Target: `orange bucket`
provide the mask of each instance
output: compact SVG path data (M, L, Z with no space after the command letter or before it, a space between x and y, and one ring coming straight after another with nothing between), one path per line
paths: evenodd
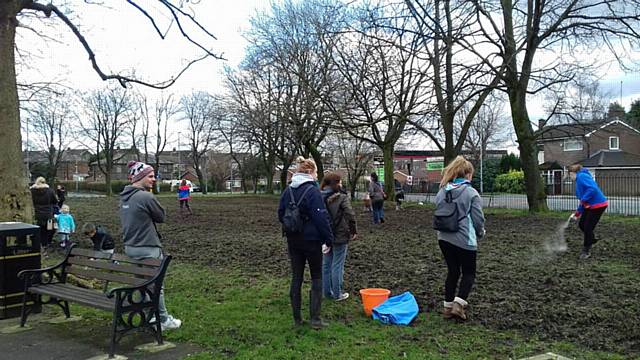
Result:
M379 288L369 288L365 289L362 289L359 291L361 296L363 305L364 311L367 316L371 316L373 308L379 305L388 299L391 292L387 289Z

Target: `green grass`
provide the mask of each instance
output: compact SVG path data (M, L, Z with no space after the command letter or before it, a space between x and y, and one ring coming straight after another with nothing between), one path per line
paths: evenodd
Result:
M624 359L618 355L588 351L567 343L556 342L548 343L534 338L526 339L512 332L500 332L482 327L443 319L435 312L421 313L410 327L382 325L364 316L359 299L353 293L349 300L340 303L323 301L323 316L330 324L329 328L317 332L307 326L293 328L288 295L288 279L233 273L220 273L205 267L176 262L171 265L166 288L167 304L171 313L183 320L182 329L165 333L170 341L195 343L205 350L188 359L232 358L245 359L267 358L272 359L378 359L395 358L428 359L517 359L549 351L578 359ZM108 326L110 314L75 306L72 311L87 318L87 323ZM303 290L303 317L307 319L308 290L307 286Z

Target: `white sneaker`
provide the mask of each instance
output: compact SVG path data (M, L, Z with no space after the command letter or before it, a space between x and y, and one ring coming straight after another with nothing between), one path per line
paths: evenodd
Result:
M345 293L347 292L343 293L335 300L337 301L341 301L345 300L349 298L349 293Z
M167 330L178 329L181 325L182 321L173 317L174 316L169 315L165 321L161 323L162 332L163 331Z

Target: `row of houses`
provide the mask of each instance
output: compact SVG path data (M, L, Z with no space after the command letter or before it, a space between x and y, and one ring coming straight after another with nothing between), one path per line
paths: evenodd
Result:
M607 122L548 126L540 124L538 131L539 163L549 194L558 194L571 193L572 189L566 189L567 166L578 163L590 170L595 177L600 179L624 176L640 180L640 131L621 121L616 120ZM394 179L403 186L421 184L427 187L440 181L444 160L441 152L436 150L397 150L394 154ZM57 178L62 181L104 181L104 176L99 169L90 151L83 149L67 149L63 155L58 168ZM194 166L190 151L173 149L159 153L160 162L157 171L162 179L185 178L197 182ZM235 164L230 155L211 151L205 157L209 172L225 172L220 179L227 182L226 188L239 189L242 185ZM127 163L131 160L138 160L140 155L134 150L117 150L112 176L112 180L127 180ZM26 164L47 163L46 152L30 151L23 155ZM508 154L506 150L487 150L483 159L499 159ZM381 158L374 158L374 168L379 172L382 168ZM280 173L276 172L273 182L278 183L280 179ZM155 164L155 156L151 155L147 162ZM477 157L477 154L464 153L465 156ZM333 167L340 171L340 165L335 163ZM602 184L607 192L607 183ZM329 158L326 164L333 164ZM293 174L290 168L289 177Z

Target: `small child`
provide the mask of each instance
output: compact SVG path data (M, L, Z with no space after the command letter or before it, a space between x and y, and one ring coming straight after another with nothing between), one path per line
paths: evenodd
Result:
M83 233L91 239L93 243L93 250L102 252L108 254L114 254L114 242L110 234L104 228L96 225L92 223L85 223L82 229Z
M61 212L55 216L56 220L58 224L58 231L60 243L60 247L65 248L71 243L70 238L70 234L75 232L75 222L73 216L69 213L70 209L68 205L61 205Z
M372 211L371 202L370 196L368 192L366 194L365 192L363 199L364 207L364 211L366 212L370 212Z
M185 179L183 179L177 191L179 203L180 203L180 213L182 214L184 208L186 205L186 208L191 215L193 214L189 204L189 200L191 199L191 188L187 183Z

